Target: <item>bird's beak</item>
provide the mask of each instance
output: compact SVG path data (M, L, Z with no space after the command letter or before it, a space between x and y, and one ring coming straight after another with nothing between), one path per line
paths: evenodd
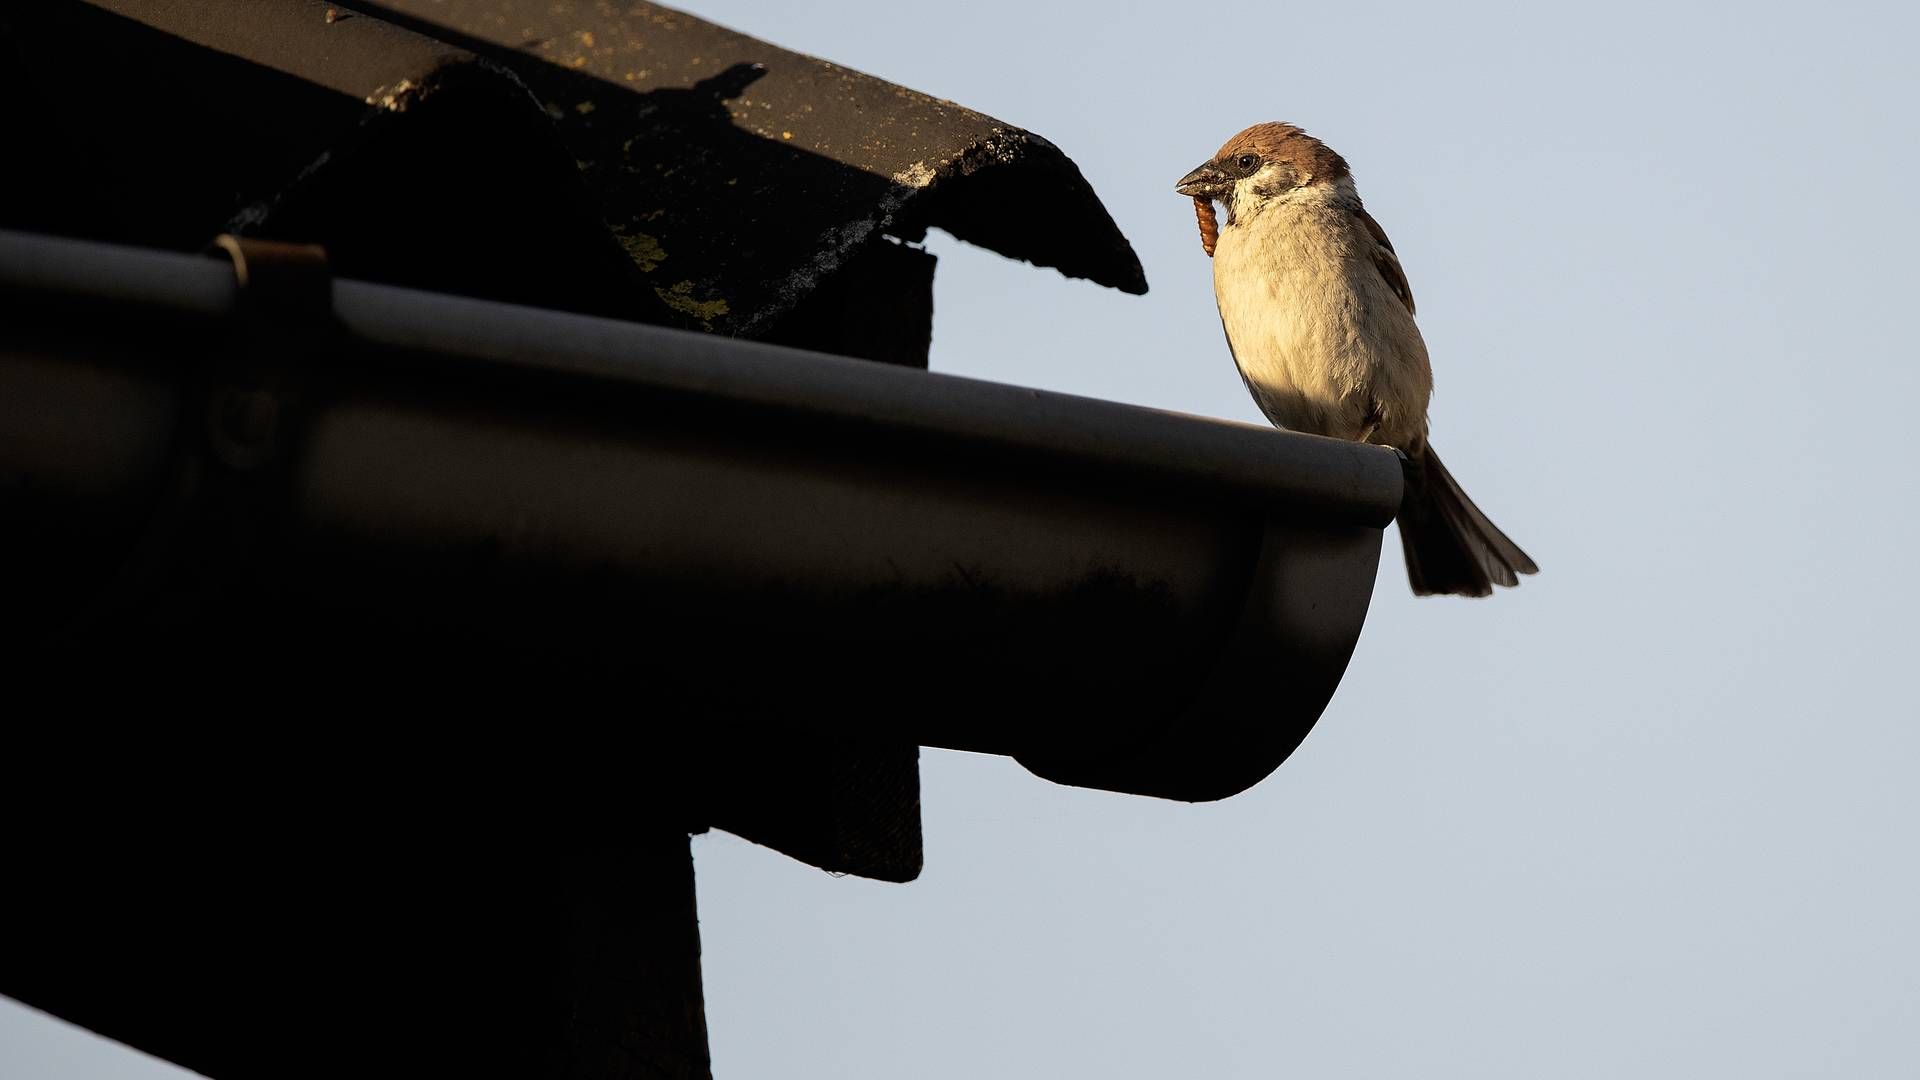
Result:
M1181 195L1199 199L1221 199L1231 191L1232 185L1228 177L1211 161L1187 173L1176 185L1174 190Z

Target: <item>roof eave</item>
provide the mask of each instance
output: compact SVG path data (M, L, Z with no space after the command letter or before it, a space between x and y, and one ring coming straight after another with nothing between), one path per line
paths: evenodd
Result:
M1187 800L1223 798L1258 782L1304 738L1336 686L1365 619L1383 534L1401 495L1400 463L1385 449L661 328L343 280L332 284L330 314L312 327L247 323L231 269L215 260L8 233L0 238L5 409L9 514L34 515L47 542L41 569L72 584L50 594L68 602L107 572L96 556L60 568L61 552L98 552L148 533L156 501L207 399L209 372L272 370L299 387L284 476L270 482L280 531L241 561L264 569L281 604L279 633L297 633L328 609L379 609L413 627L413 645L468 657L537 647L567 679L624 677L663 714L724 716L746 736L756 723L809 724L821 735L959 747L1017 757L1040 775L1068 783ZM824 719L760 719L784 702L823 710ZM48 422L56 410L114 423Z

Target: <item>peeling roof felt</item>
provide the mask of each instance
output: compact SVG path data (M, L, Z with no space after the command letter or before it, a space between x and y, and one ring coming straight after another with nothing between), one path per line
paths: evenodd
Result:
M73 114L53 126L78 131L89 176L127 177L110 198L136 226L102 238L191 244L224 229L327 242L343 273L745 336L761 336L858 253L891 237L915 241L931 226L1009 256L1135 293L1147 288L1138 259L1074 164L1045 139L976 112L650 4L517 0L412 0L346 5L311 0L61 1L0 16L13 30L42 102ZM186 51L160 63L151 40L106 58L91 43L127 29ZM92 56L96 75L77 99L61 88L62 63ZM136 137L86 130L108 109L127 114ZM515 266L526 280L509 290L499 285Z
M535 0L388 0L362 9L488 57L518 73L539 96L637 265L694 304L710 294L729 305L712 316L743 334L780 312L861 244L881 233L916 239L931 225L1006 255L1131 292L1145 292L1145 277L1135 254L1074 164L1049 141L983 114L654 5Z

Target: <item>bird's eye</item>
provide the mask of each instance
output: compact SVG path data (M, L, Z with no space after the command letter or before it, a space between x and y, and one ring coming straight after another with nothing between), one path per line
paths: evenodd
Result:
M1259 160L1256 155L1247 154L1240 156L1237 160L1237 164L1241 169L1251 171L1258 164Z

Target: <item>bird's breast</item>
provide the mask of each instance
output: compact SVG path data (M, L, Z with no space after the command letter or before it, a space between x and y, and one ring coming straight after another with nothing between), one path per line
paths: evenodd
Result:
M1418 399L1398 403L1397 413L1411 412L1423 420L1429 383L1405 374L1426 369L1426 355L1410 315L1382 278L1337 208L1272 206L1249 221L1222 228L1214 256L1214 282L1219 311L1236 363L1256 400L1269 419L1286 428L1346 438L1361 438L1376 398L1383 393Z

